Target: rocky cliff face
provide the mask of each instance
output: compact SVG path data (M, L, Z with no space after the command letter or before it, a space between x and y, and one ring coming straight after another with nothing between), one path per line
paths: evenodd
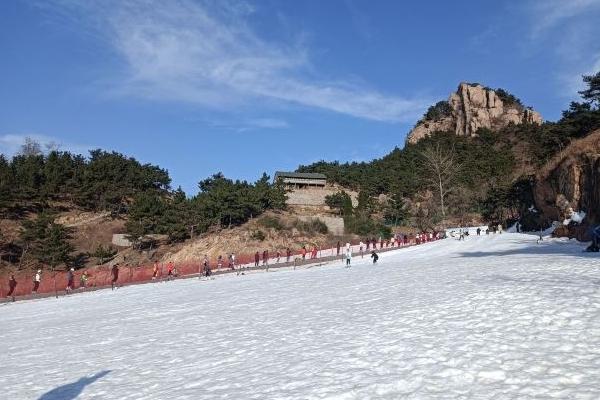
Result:
M600 129L584 138L573 142L559 155L548 163L537 175L534 195L537 209L541 211L545 217L552 221L567 222L567 226L559 229L557 233L567 236L576 237L581 240L588 240L589 227L600 224ZM585 212L585 218L578 220Z
M457 92L451 94L447 102L449 107L445 106L442 113L438 113L434 118L429 117L419 121L409 134L407 139L408 143L414 143L436 131L452 131L461 136L474 136L479 128L486 128L494 130L500 129L510 123L519 124L527 122L541 124L542 118L538 112L525 108L518 102L504 96L504 100L496 91L478 84L460 83Z

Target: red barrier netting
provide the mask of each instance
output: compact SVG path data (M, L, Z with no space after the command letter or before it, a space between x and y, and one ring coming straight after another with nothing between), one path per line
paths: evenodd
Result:
M167 278L168 262L155 263L158 267L157 276L153 277L155 264L138 266L119 265L117 285L125 285L161 280ZM86 288L93 288L111 286L112 280L112 273L111 266L104 265L80 270L74 272L74 289L79 290L85 288L81 278L83 273L87 274ZM0 298L29 295L33 293L35 271L24 271L14 273L17 284L13 292L9 295L9 274L5 273L0 276ZM53 271L43 268L37 294L64 293L67 287L67 271ZM338 254L337 245L326 248L318 248L313 258L313 246L306 246L305 259L315 259L340 255L344 253L347 244L342 243ZM203 272L203 260L192 261L173 263L178 276L194 275ZM268 264L284 263L302 256L302 249L293 251L289 261L285 250L280 250L280 259L276 260L276 252L269 251ZM377 250L417 244L428 240L417 240L412 236L408 241L390 242L375 242ZM253 266L255 262L255 254L236 255L235 267L246 266ZM229 261L226 254L222 260L221 271L229 270ZM217 259L210 259L210 270L217 270ZM358 242L351 243L353 253L360 251ZM369 242L369 247L363 243L363 252L373 249L373 244ZM259 251L259 265L263 265L263 253Z

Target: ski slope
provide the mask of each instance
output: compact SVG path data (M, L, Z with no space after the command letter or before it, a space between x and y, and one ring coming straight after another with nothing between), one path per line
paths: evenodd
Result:
M584 246L573 241L547 240L537 246L534 235L504 234L469 238L463 242L450 239L382 254L378 266L355 256L350 270L340 263L298 270L274 270L240 276L219 276L210 282L192 279L98 291L54 299L28 301L0 306L0 386L3 399L120 399L552 399L600 399L600 256L581 252Z

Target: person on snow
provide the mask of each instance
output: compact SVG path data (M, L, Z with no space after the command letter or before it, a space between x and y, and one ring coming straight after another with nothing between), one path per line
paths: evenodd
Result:
M503 230L502 224L498 224L497 229L498 229L498 233L501 234L502 234Z
M87 272L84 271L80 277L80 288L81 288L85 289L87 286L87 281L88 279Z
M337 243L337 254L339 257L340 253L341 244L339 240Z
M476 230L477 237L478 236L480 236L481 232L481 228L478 227Z
M363 250L364 243L361 240L359 243L359 252L362 259L364 255Z
M313 259L317 258L317 255L318 251L316 245L314 246L313 247L311 255L311 259Z
M255 267L258 267L259 266L260 256L259 252L257 250L255 253L254 259L255 257Z
M169 281L173 279L173 274L174 266L173 262L170 261L167 265L167 280Z
M67 273L67 280L66 293L69 294L74 288L74 268L70 268L68 272Z
M352 252L350 248L348 248L345 255L346 261L346 267L349 268L351 266Z
M117 263L115 264L114 264L111 271L112 275L111 288L113 291L115 288L115 286L118 290L118 285L117 283L119 275L119 264Z
M222 255L219 255L217 259L217 268L219 271L222 267L222 263L223 259Z
M277 249L276 256L276 263L279 264L281 255L281 252L278 250Z
M204 265L204 275L207 279L208 278L211 276L212 272L210 266L210 264L207 259L206 262Z
M9 290L7 294L7 297L11 297L13 302L15 301L14 291L15 291L17 284L16 277L15 279L14 274L11 273L9 280L8 287L9 285Z
M32 292L33 294L37 294L41 280L42 269L38 269L33 279L33 288Z
M370 257L372 258L373 262L373 264L376 264L378 260L379 257L377 253L373 250Z
M159 266L157 261L156 263L154 263L153 269L152 280L156 280L158 276Z
M302 259L305 260L306 256L307 250L305 245L303 245L301 251Z
M267 266L268 269L268 261L269 255L268 250L264 250L262 255L263 259L263 265Z
M228 260L229 266L228 264L229 269L234 270L235 270L235 257L233 253L230 253L229 258L228 256Z
M291 257L292 253L290 248L288 247L287 246L286 253L286 262L290 262Z

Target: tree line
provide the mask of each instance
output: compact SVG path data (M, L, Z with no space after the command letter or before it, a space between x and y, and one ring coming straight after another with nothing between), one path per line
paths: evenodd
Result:
M88 157L54 149L45 154L34 140L27 139L19 153L10 159L0 154L0 218L21 221L20 239L9 242L0 232L0 255L11 263L24 256L46 265L73 264L72 230L56 222L57 213L75 206L87 211L109 211L113 218L125 218L126 233L135 245L143 246L145 234L165 234L171 242L181 241L205 232L214 227L235 227L270 209L281 209L285 207L286 193L281 185L271 182L267 173L255 182L232 180L219 173L199 182L199 193L189 199L180 187L173 191L170 186L171 180L167 171L155 165L145 164L116 152L91 150ZM101 259L109 258L114 252L109 248L98 248L91 256Z

